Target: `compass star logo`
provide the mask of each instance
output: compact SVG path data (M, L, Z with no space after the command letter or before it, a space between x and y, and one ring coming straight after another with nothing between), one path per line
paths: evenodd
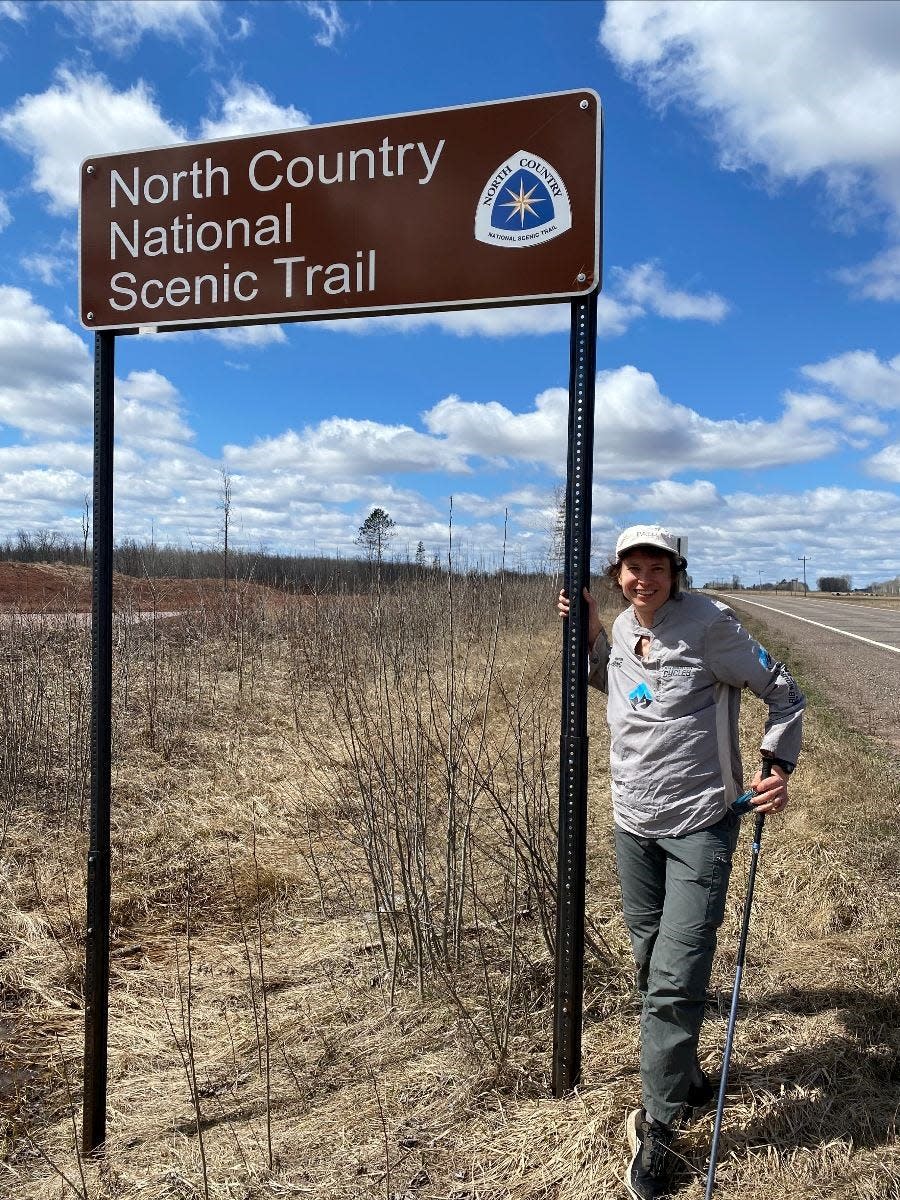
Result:
M512 221L517 215L521 220L521 227L524 228L526 216L531 217L538 217L538 206L547 203L547 197L542 196L534 197L539 185L535 183L526 195L525 190L525 178L519 178L519 193L515 195L510 187L503 190L514 198L510 201L505 201L497 207L510 209L511 211L507 220Z
M564 181L552 165L539 156L523 150L512 155L494 171L485 186L477 204L475 218L475 238L480 242L505 248L523 248L543 243L565 233L572 225L571 207Z

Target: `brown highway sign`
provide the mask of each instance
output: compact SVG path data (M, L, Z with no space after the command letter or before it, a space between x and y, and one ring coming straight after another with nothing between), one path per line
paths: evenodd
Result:
M597 94L583 90L88 158L81 164L80 241L80 317L88 329L180 328L564 300L587 294L600 285L601 113Z

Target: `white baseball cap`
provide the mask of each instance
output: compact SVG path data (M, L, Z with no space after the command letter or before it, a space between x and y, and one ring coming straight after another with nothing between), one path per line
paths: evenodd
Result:
M635 525L624 530L620 535L616 544L616 555L619 559L629 550L639 546L650 546L657 547L674 555L679 564L685 565L686 561L680 551L678 538L669 531L658 525Z

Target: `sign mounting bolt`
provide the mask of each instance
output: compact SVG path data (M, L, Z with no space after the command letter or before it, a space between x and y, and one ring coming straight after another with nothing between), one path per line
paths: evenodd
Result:
M86 315L86 319L89 320L93 320L94 316L94 312L87 312Z
M587 110L589 106L589 102L585 99L580 100L580 108L583 110ZM89 172L92 168L88 168Z
M577 282L582 283L586 281L586 275L583 271L577 274Z
M95 169L93 165L88 165L86 168L86 173L92 176L95 172Z

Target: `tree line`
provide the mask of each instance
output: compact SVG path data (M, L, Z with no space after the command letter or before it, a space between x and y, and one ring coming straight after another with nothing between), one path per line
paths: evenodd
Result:
M357 591L369 589L375 581L386 586L420 574L447 572L447 556L429 551L420 540L412 556L408 548L395 554L396 523L384 509L375 507L358 528L355 541L360 554L344 557L339 551L334 554L296 554L260 548L254 550L236 547L230 535L230 497L227 488L223 489L221 544L210 547L188 546L124 537L113 546L113 570L123 575L141 578L222 579L224 589L230 581L249 581L298 593ZM91 549L87 533L82 539L67 538L55 531L41 529L34 531L20 530L0 542L0 561L86 566L91 564ZM474 563L457 552L453 570L475 575L493 575L497 568L480 556ZM503 568L507 575L532 573L507 566Z

